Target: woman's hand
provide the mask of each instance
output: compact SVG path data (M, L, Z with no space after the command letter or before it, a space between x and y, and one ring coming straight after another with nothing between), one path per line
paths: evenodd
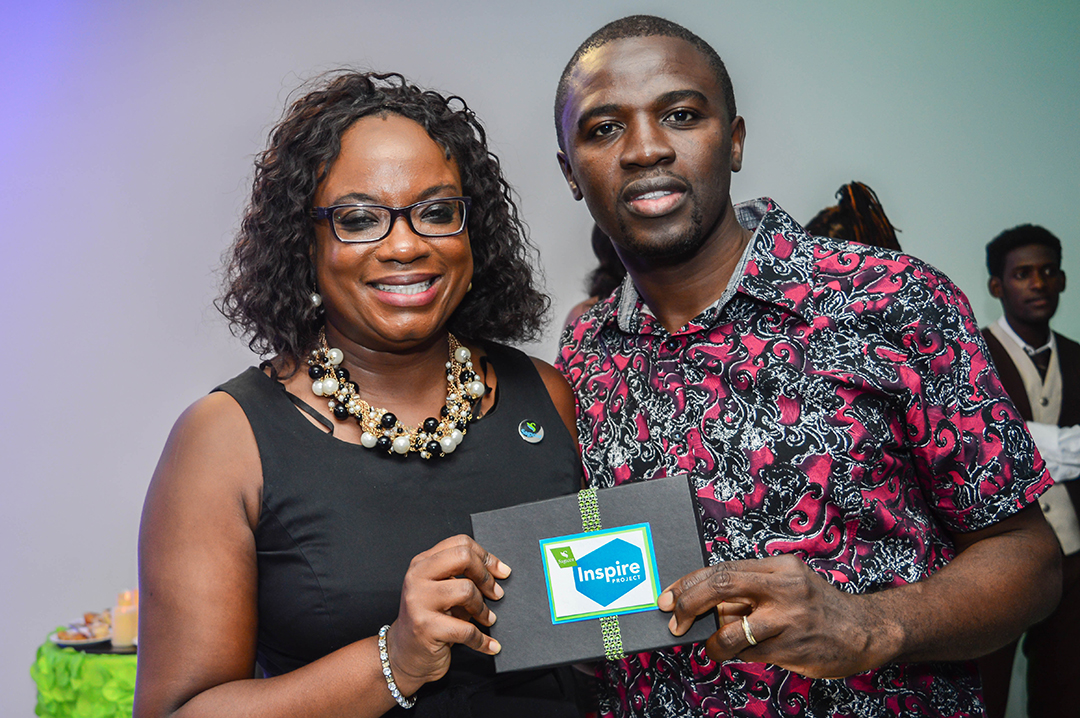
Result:
M429 550L414 557L404 579L398 616L387 637L389 657L396 683L405 695L412 695L422 684L440 679L447 672L450 662L450 649L453 644L463 644L492 656L502 650L498 642L485 634L472 621L484 626L491 626L497 618L484 602L484 597L498 601L505 593L495 580L509 576L510 568L468 536L459 535L444 540Z

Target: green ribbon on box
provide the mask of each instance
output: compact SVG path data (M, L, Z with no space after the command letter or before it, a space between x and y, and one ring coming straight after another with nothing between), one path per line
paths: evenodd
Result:
M619 660L626 657L624 653L618 616L604 616L599 619L602 634L605 656L608 660ZM597 498L597 492L595 488L590 488L579 491L578 499L583 531L587 533L602 530L602 525Z
M38 648L36 659L30 670L31 676L37 685L38 697L35 715L55 718L111 718L115 716L128 718L132 716L136 668L136 655L92 654L57 646L48 640Z

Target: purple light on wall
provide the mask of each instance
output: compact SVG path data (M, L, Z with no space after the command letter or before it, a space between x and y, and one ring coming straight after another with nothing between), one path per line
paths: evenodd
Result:
M23 147L26 136L43 117L53 110L57 92L72 71L79 68L75 59L79 52L80 28L84 27L87 4L71 0L5 4L0 32L0 97L4 98L5 110L0 116L0 145L7 160L7 153Z
M24 308L31 293L40 292L45 270L41 265L58 247L41 240L47 236L44 225L51 202L62 202L80 189L51 182L55 168L63 166L66 154L62 137L65 125L71 130L74 115L65 105L65 90L78 80L87 65L84 30L89 13L106 13L110 2L92 6L72 0L45 0L41 2L8 2L0 11L0 115L0 295L0 306ZM33 321L24 313L6 312L4 344L15 350L14 342Z

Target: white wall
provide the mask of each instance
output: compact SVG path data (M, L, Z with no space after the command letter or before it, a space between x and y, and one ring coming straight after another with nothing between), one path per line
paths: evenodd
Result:
M0 713L31 716L35 694L28 672L35 648L59 622L111 604L117 590L134 585L136 537L142 496L170 425L186 405L254 360L211 308L219 263L245 199L252 161L293 86L320 70L346 65L401 71L416 81L464 96L485 121L540 248L558 320L581 297L583 276L591 264L587 210L572 202L556 167L550 106L557 77L576 45L604 22L634 11L655 12L685 24L715 45L728 63L748 130L745 169L733 182L736 199L769 194L803 221L828 203L839 184L857 178L877 189L906 249L947 271L968 294L983 323L999 313L984 291L983 245L1000 230L1023 221L1041 222L1064 239L1067 271L1079 282L1080 6L1071 2L1018 4L993 0L884 4L857 2L477 2L214 2L157 3L3 2L0 23L0 306L4 315L0 343L10 366L2 373L0 533L0 615L4 615L0 667ZM1067 301L1054 325L1080 337L1080 312ZM555 351L555 330L533 352L550 359Z

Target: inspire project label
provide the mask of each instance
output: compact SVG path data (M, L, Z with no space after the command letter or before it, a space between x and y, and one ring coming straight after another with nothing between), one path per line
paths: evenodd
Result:
M650 527L648 522L593 532L575 534L539 540L552 618L554 624L644 611L655 609L660 590Z

